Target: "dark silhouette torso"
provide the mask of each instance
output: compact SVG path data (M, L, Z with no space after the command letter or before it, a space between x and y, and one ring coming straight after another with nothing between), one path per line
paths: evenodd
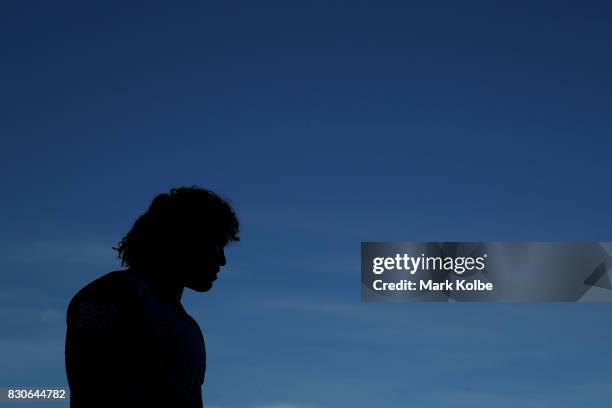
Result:
M203 383L206 365L205 345L200 327L185 311L180 304L172 306L161 301L144 278L129 269L109 273L87 285L74 296L68 308L65 356L68 379L71 392L71 408L124 406L139 407L202 407L201 387Z

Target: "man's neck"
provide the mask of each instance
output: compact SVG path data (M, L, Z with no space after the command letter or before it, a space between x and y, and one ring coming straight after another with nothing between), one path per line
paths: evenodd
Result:
M171 279L169 279L169 271L161 271L152 268L145 270L135 269L131 269L143 278L151 289L159 299L173 307L177 307L180 303L182 296L184 287Z

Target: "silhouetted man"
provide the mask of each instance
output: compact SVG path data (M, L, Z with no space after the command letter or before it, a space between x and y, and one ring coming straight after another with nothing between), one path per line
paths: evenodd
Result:
M204 380L206 361L204 339L198 324L184 310L180 302L184 286L202 293L210 290L222 265L226 264L224 248L230 241L238 241L239 221L228 203L212 192L198 187L172 189L169 193L156 196L145 214L139 217L132 228L115 249L126 269L108 273L85 286L72 299L68 308L65 355L67 375L71 394L71 408L112 407L203 407L201 388Z

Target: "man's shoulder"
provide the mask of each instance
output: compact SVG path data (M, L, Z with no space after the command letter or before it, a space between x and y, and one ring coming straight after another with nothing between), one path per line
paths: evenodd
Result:
M93 324L102 325L106 322L115 321L129 313L138 307L142 293L143 283L132 273L128 270L117 270L106 274L92 281L79 290L70 301L67 313L67 324L75 323L81 325Z
M71 303L75 302L91 300L103 300L111 302L118 302L127 300L141 296L144 283L135 274L128 270L116 270L108 273L92 281L79 290L72 299Z

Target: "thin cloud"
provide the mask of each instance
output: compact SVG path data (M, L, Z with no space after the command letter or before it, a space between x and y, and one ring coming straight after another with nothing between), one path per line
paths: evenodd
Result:
M438 405L475 408L495 406L501 408L513 408L517 407L534 408L556 408L582 406L601 406L610 401L609 395L610 383L601 382L593 383L546 385L540 384L528 384L519 385L499 384L499 388L488 384L487 390L477 390L469 391L459 390L447 392L440 392L431 399L425 397L420 401L434 402Z
M23 243L19 246L9 247L5 247L5 251L0 255L4 263L35 264L58 264L56 263L69 264L76 263L81 264L108 265L116 261L116 253L112 249L113 244L109 243L93 242L42 240L33 242Z

